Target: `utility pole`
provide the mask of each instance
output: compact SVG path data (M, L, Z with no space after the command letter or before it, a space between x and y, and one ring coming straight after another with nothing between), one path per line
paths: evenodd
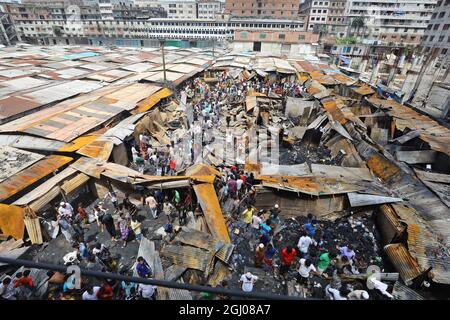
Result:
M214 36L212 42L213 40L213 58L215 58L215 39Z
M163 39L161 39L159 40L160 44L162 53L163 67L164 85L164 86L168 86L167 85L166 68L165 59L164 42L166 41Z

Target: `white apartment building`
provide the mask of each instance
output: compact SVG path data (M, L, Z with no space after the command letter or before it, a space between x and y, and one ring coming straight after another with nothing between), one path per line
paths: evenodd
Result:
M429 51L432 49L440 49L440 54L449 54L450 44L450 0L439 0L436 5L436 7L432 15L424 35L422 45L427 53Z
M421 41L436 4L437 0L348 0L346 11L350 25L355 17L364 17L365 24L362 37L367 40L376 41L380 44L387 44L391 43L404 44L419 44Z
M225 6L225 1L215 0L199 0L198 3L198 18L201 19L211 19L211 20L215 19L216 15L219 14L223 13Z
M167 17L173 19L197 19L198 15L197 0L160 0L160 5L164 8L168 15Z
M102 20L114 20L113 13L113 9L114 5L121 3L128 5L132 4L133 3L129 0L98 0L98 3L101 16Z
M307 31L313 31L315 25L326 25L328 21L328 15L330 10L330 6L331 0L307 0L301 4L300 9L301 14L308 16L308 22Z

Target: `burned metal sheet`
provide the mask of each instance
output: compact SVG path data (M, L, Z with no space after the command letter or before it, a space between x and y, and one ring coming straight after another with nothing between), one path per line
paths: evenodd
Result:
M214 247L214 238L210 234L193 229L188 229L190 228L183 227L174 240L189 245L207 250L212 250Z
M266 163L262 163L261 166L260 174L264 176L278 175L283 176L303 176L310 175L311 171L307 163L300 164L296 165L279 165Z
M0 146L0 182L14 175L35 163L45 157L44 155L38 154L8 146Z
M199 270L205 272L208 266L208 262L212 253L205 250L189 246L166 245L160 252L162 256L170 260L172 263L186 268Z
M434 163L434 162L436 158L436 152L431 150L423 150L421 151L396 151L395 154L396 159L399 161L405 162L409 164L425 164Z
M235 245L233 244L225 244L216 252L215 257L224 262L224 263L228 263L235 248Z
M425 300L425 298L417 292L414 290L404 285L400 282L396 281L393 288L392 295L393 295L395 300Z
M402 279L407 285L411 284L413 280L422 274L424 270L421 270L416 260L412 257L410 253L407 249L403 244L397 243L399 244L391 244L384 247L384 249L391 262L399 273Z
M73 160L73 158L61 156L52 155L41 160L24 170L8 178L1 182L0 187L0 201L5 200L15 195L27 187L30 186L39 180L47 176L56 170L65 165Z
M311 171L312 175L331 178L349 180L360 180L362 179L368 181L373 181L374 178L369 169L361 167L360 168L356 167L335 166L327 165L316 164L312 163L311 166Z
M213 185L208 183L203 183L194 185L194 189L195 193L203 211L205 219L211 233L215 239L221 240L226 243L230 243L230 238L228 232L222 213L221 208L216 195Z
M398 202L402 202L404 200L400 198L390 197L388 197L376 195L367 194L353 193L348 193L347 195L351 206L353 207L357 207L373 205L381 204Z
M165 269L165 280L171 281L175 281L182 276L182 274L188 269L174 264L169 267Z

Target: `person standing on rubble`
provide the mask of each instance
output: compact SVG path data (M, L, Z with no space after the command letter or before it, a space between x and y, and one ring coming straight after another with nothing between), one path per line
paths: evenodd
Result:
M329 252L328 251L323 253L319 256L319 260L317 269L317 273L320 275L322 275L324 271L326 271L332 262L336 259L337 255L335 251Z
M310 238L305 231L302 230L301 235L298 242L297 247L299 250L299 257L302 258L309 258L308 255L309 248L311 244L316 245L317 245L317 242L314 241L314 239Z
M65 202L61 202L60 205L60 207L58 209L58 213L59 215L64 217L69 223L72 218L74 212L73 208L70 204L70 203Z
M248 273L242 275L239 281L240 282L242 282L242 290L245 292L252 292L254 284L258 279L258 277L254 275L250 272L246 272Z
M148 206L149 208L149 212L155 220L158 218L157 202L155 198L152 194L149 194L149 196L145 198L145 202Z
M116 230L115 226L114 219L111 214L112 213L107 212L102 216L102 220L101 222L104 226L109 234L110 234L112 242L113 241L117 241L116 236ZM120 212L122 204L120 205L117 207Z
M311 274L317 274L315 266L312 263L310 259L306 259L302 258L299 262L299 267L297 277L297 283L305 285L309 284L308 283L309 278Z
M105 196L104 199L109 198L110 198L113 205L116 210L118 207L118 200L116 192L114 190L110 190Z
M122 242L123 240L123 244L122 248L125 248L127 244L127 242L129 235L130 228L129 223L129 221L126 216L125 213L121 213L118 220L118 229L120 230L121 238Z
M313 220L309 223L307 223L303 225L303 228L306 232L309 237L314 238L317 227L317 221L315 220Z
M227 184L228 188L228 192L230 196L230 197L235 198L233 197L237 196L237 181L230 177L229 176Z
M172 223L172 211L174 210L174 206L170 203L167 197L166 196L163 206L163 211L167 218L169 223Z
M265 251L265 247L262 243L258 245L255 251L255 267L257 268L261 268L264 259Z
M78 202L77 210L78 214L85 224L88 224L88 216L85 209L82 204L81 201L79 204Z
M260 232L260 226L262 222L262 220L260 217L260 212L257 213L256 210L253 212L252 221L252 227L253 237L256 238L257 238Z
M341 257L346 256L351 265L354 261L355 260L356 254L353 249L353 247L350 243L348 246L340 247L339 245L335 247L340 251L340 253Z
M287 248L282 249L281 256L281 261L280 274L283 276L288 272L297 253L295 249L289 246L285 247Z
M273 272L274 268L273 261L273 259L277 251L270 242L269 244L268 242L264 255L264 267L270 271Z
M252 206L248 205L246 210L244 210L242 214L242 218L247 227L249 227L252 222L252 217L255 210Z

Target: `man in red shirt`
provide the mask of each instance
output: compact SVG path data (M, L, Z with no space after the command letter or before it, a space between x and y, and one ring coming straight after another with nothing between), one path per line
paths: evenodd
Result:
M33 286L33 282L31 277L29 276L30 274L30 270L26 270L22 273L19 273L16 275L17 279L14 284L14 288L21 286L26 286L31 287Z
M281 256L281 261L280 274L283 275L289 270L295 257L297 253L295 249L289 246L286 246L288 247L282 249Z
M85 222L86 224L88 221L88 219L87 214L85 210L82 205L82 203L78 203L78 206L77 211L80 216L81 220Z

